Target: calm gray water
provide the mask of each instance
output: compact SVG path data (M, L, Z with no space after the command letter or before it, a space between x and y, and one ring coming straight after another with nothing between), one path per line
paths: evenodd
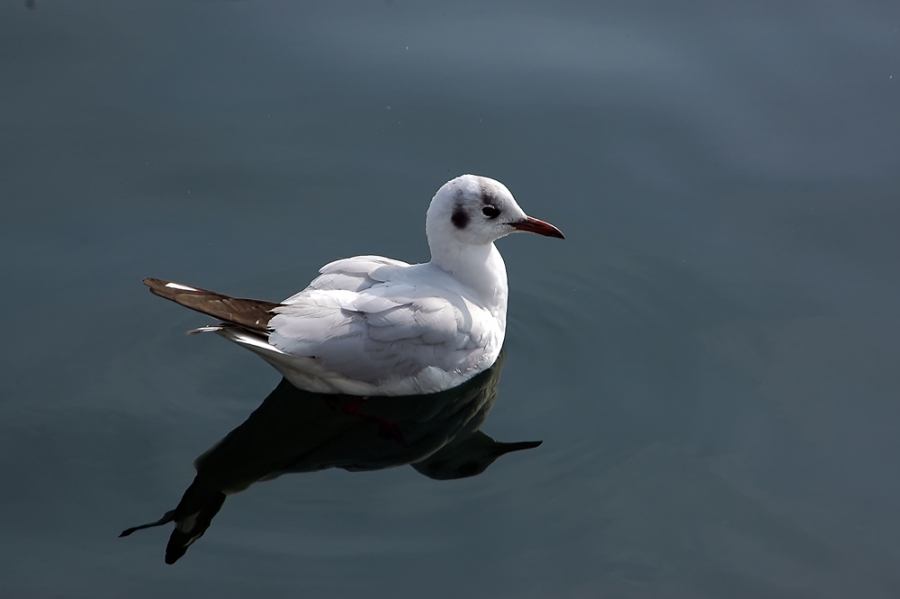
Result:
M76 2L0 3L0 295L6 341L0 350L0 596L29 597L871 597L898 597L900 370L900 4L873 1L720 3L618 2ZM541 447L506 455L477 477L437 481L407 466L364 472L339 470L288 474L229 497L204 536L172 567L162 562L170 526L116 536L175 507L194 477L193 460L245 420L281 380L262 360L216 337L183 335L208 319L148 294L140 278L161 277L241 296L278 300L300 289L330 260L367 252L425 261L424 212L433 193L446 180L467 171L503 180L528 212L562 228L566 242L524 235L500 241L511 279L510 323L498 395L479 432L501 441L543 440Z

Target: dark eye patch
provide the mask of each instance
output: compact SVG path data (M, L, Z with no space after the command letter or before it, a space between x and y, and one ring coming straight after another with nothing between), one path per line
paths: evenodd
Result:
M482 211L484 215L490 219L493 219L499 216L500 210L493 206L488 205L483 207Z
M454 210L451 216L451 220L455 227L459 229L462 229L466 227L469 221L469 216L465 211L462 206L458 205Z

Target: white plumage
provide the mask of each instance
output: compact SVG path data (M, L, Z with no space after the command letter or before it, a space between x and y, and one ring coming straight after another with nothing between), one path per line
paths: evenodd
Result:
M527 216L503 184L485 177L465 175L449 181L435 195L427 212L426 227L432 258L429 263L413 265L379 256L362 256L335 261L323 267L306 289L278 304L230 298L183 285L150 279L146 281L153 292L223 320L223 324L198 330L213 331L261 355L297 387L318 392L363 395L410 395L440 391L458 385L491 366L499 354L505 335L508 287L505 266L493 241L515 231L529 231L560 238L562 234L553 226Z

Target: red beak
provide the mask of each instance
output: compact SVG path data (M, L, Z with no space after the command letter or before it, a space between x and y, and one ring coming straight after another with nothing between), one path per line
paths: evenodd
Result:
M528 216L525 220L510 223L511 226L521 231L531 232L550 237L565 239L564 235L558 228L546 222Z

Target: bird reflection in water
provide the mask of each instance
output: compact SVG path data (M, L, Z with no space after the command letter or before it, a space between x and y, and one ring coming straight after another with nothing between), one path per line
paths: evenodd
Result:
M175 522L175 528L167 544L165 560L170 565L184 555L190 545L203 535L229 495L243 491L256 482L274 479L284 474L312 472L332 468L342 468L349 471L367 471L409 465L422 474L436 480L449 480L474 476L482 473L499 457L509 452L537 447L541 441L508 443L498 442L479 430L495 400L503 359L502 354L492 367L458 387L441 392L415 396L377 396L364 399L356 396L320 394L298 389L283 379L250 417L195 461L196 476L176 508L168 512L158 521L127 529L119 536L127 536L138 530Z

